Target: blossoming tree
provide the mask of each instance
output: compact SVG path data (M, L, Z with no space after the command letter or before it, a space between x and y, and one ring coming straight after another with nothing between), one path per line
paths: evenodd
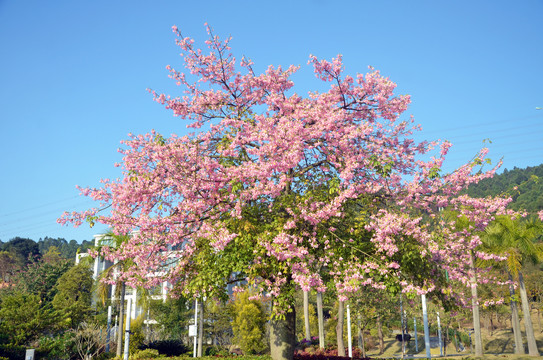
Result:
M134 234L118 248L103 247L100 255L110 260L132 258L135 266L120 275L127 284L151 287L167 279L176 291L197 295L224 296L226 283L248 286L273 299L272 354L275 359L292 357L294 337L293 291L298 288L322 291L333 285L343 301L366 285L447 296L446 270L451 281L469 282L469 262L471 253L479 243L476 233L484 228L496 213L503 213L507 200L497 198L477 199L459 194L467 186L493 174L473 171L487 154L484 149L472 161L449 174L442 174L441 167L451 144L445 142L415 142L412 135L418 128L412 119L399 119L410 103L409 96L394 96L395 84L372 68L367 74L345 75L341 55L329 62L310 55L308 64L313 67L316 77L329 85L326 92L311 92L304 96L295 92L292 77L299 67L270 67L262 74L255 73L251 60L244 58L238 61L230 52L229 39L222 41L209 29L208 52L198 48L174 26L184 61L185 73L169 67L170 76L182 89L182 96L172 97L152 91L155 100L199 130L191 135L165 137L157 133L131 136L121 149L123 178L118 180L104 180L101 188L80 190L100 203L97 207L81 213L66 213L59 221L79 225L84 221L105 223L117 234ZM454 220L442 220L438 208L448 208L470 224L459 231ZM324 283L323 275L332 280Z

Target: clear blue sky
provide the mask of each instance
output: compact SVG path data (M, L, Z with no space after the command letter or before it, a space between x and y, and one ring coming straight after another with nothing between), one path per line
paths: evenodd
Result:
M0 239L5 242L16 236L38 239L47 236L83 240L107 229L98 227L91 229L84 225L76 229L58 226L55 221L64 210L81 210L92 206L92 202L79 196L75 185L96 186L100 178L117 178L121 173L112 165L121 159L116 150L129 133L145 133L155 129L165 135L186 132L185 124L152 100L146 88L176 95L176 87L167 76L166 65L181 67L171 27L176 24L183 32L201 43L207 37L203 23L208 22L219 36L233 35L233 53L251 57L260 71L270 65L303 65L294 79L300 94L319 85L306 63L310 54L329 59L342 53L347 73L365 72L370 64L399 84L398 92L412 95L412 106L408 111L425 130L418 138L451 140L455 144L448 165L451 169L470 159L487 137L492 140L490 156L496 160L504 156L504 168L533 166L543 162L543 110L535 110L543 105L543 1L323 1L122 1L0 0L0 149L1 153L0 200Z

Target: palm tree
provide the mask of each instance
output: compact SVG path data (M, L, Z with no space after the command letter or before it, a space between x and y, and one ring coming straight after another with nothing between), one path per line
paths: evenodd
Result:
M104 305L109 295L110 287L109 285L102 281L102 279L109 278L115 278L116 280L115 288L119 299L118 306L119 321L118 323L116 356L121 358L122 354L123 333L124 309L126 287L125 282L119 279L118 273L127 270L134 263L129 259L116 262L105 269L100 273L97 279L97 294ZM128 235L117 235L113 233L106 233L103 238L111 241L110 246L117 248L127 241L129 237ZM100 246L96 249L99 250Z
M535 220L529 220L523 221L505 216L500 216L487 228L483 237L484 245L492 250L494 253L506 255L507 257L506 265L508 273L518 278L520 295L528 346L529 355L534 356L540 356L536 343L530 314L530 309L523 275L521 270L523 265L530 263L537 263L543 261L543 244L534 242L542 231L541 223ZM512 309L516 307L516 303L512 301ZM521 345L516 347L524 350ZM513 289L509 290L514 293Z
M469 257L470 265L470 277L472 300L472 308L474 329L474 333L475 353L476 356L483 356L482 337L480 323L480 317L478 300L477 283L476 269L475 268L473 251L470 251L470 259Z

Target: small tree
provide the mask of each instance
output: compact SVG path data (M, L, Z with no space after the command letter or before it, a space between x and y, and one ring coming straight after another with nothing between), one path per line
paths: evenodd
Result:
M508 217L499 217L492 225L487 228L484 245L490 248L497 253L503 254L507 256L506 267L508 273L518 277L519 289L526 333L529 355L534 356L540 356L536 342L531 317L530 306L528 302L528 297L522 270L522 266L529 263L539 263L543 261L543 243L535 242L541 233L541 223L535 220L525 221ZM513 317L516 311L512 311Z
M91 305L91 300L93 284L92 271L88 268L81 265L76 265L59 278L56 285L57 293L52 302L53 307L59 314L67 327L74 329L89 316L92 310Z
M233 316L231 304L220 301L207 301L206 308L206 331L213 339L214 343L220 346L231 344L233 335L232 328L232 322Z
M265 332L266 314L263 308L262 304L259 300L249 299L250 295L248 291L236 294L233 306L235 315L232 324L232 328L234 336L234 342L239 345L244 354L257 354L261 353L267 349L265 337Z
M11 253L7 251L0 251L0 280L3 282L8 282L13 274L15 273L18 268L17 263L15 256Z
M82 360L91 360L95 356L102 352L105 346L104 338L103 334L105 334L105 329L101 328L95 324L85 323L87 322L81 322L77 327L75 334L75 339L77 350Z
M172 339L183 339L185 344L188 339L188 331L189 321L193 316L193 311L187 307L187 299L182 296L181 297L175 298L168 297L164 303L162 300L152 300L150 308L150 317L157 321L160 329L162 329L160 338L169 340Z

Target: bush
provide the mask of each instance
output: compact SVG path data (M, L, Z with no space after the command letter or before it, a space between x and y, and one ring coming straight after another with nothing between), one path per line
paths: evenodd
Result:
M68 360L78 353L77 352L75 341L75 336L74 332L69 331L54 337L42 337L39 341L38 349L36 350L41 354L40 359L63 360Z
M3 344L1 345L0 346L0 357L4 357L13 360L24 360L25 356L26 349L24 346L20 346L11 344Z
M261 302L257 300L251 300L249 291L235 294L234 309L235 316L232 322L232 328L234 336L233 342L240 347L244 355L253 354L260 354L267 350L267 343L265 337L266 314L263 306Z
M107 352L109 353L103 352L92 358L94 360L108 360L113 359L116 357L114 352Z
M161 355L172 356L179 356L185 353L189 350L180 340L160 340L158 341L150 342L149 344L143 347L143 349L153 349L157 350Z
M133 354L142 348L145 338L143 331L143 315L140 315L135 319L131 321L130 332L129 353ZM126 322L123 327L126 329Z
M155 349L144 349L146 350L141 350L137 351L132 355L131 355L129 359L132 360L141 360L158 358L159 356L159 351Z
M228 350L223 347L219 346L209 346L205 348L204 356L229 356L230 354Z

